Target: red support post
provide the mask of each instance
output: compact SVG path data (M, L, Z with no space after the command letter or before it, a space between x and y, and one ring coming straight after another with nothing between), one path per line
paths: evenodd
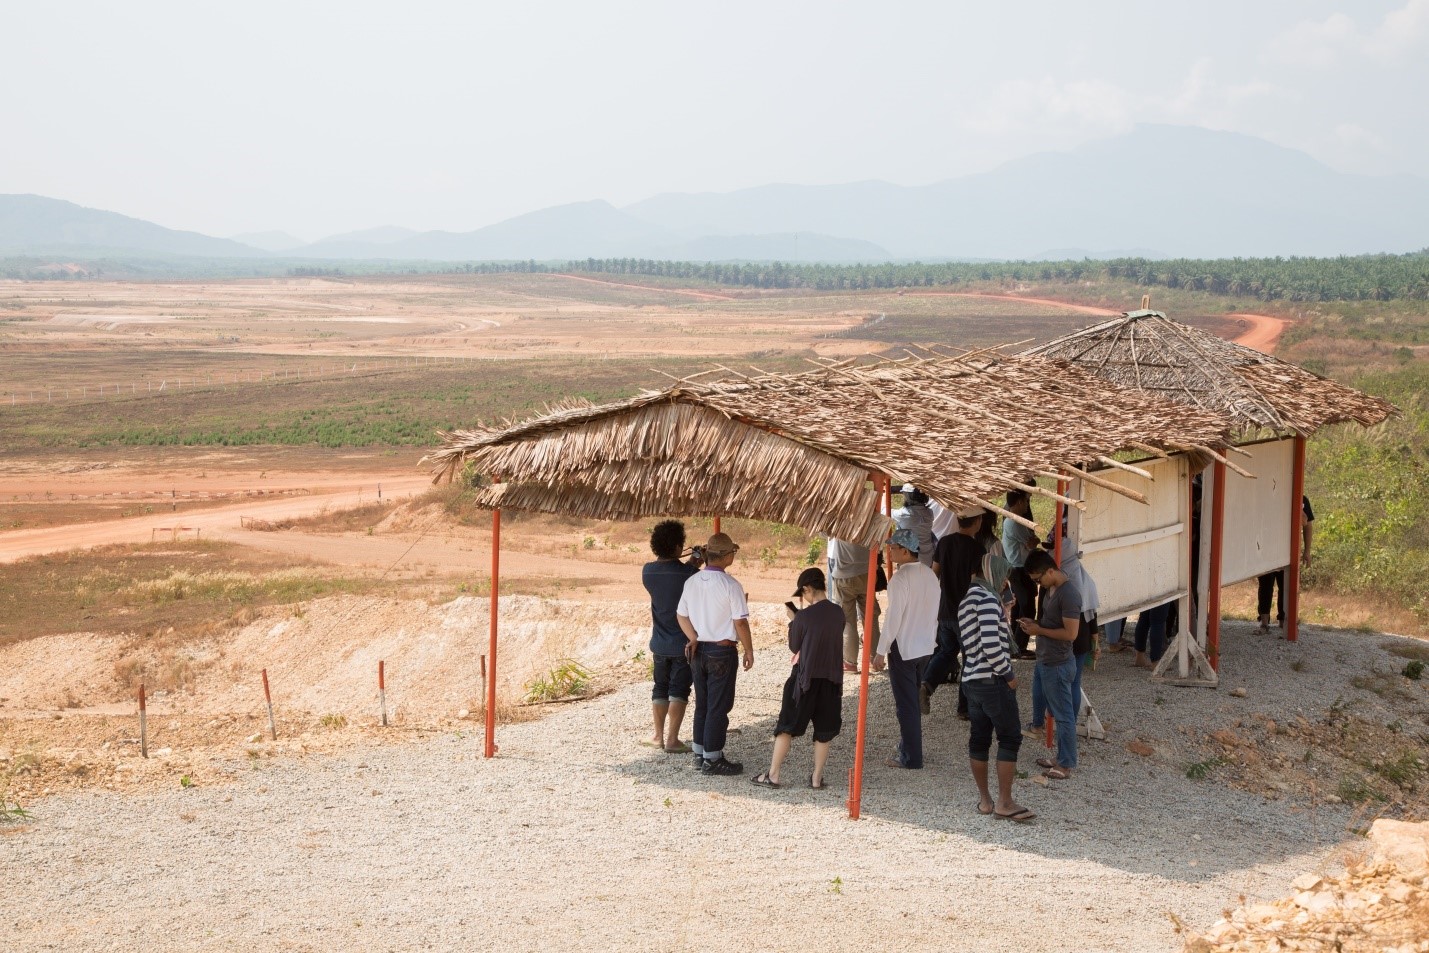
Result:
M714 516L712 522L712 533L717 534L721 532L721 516Z
M1293 466L1290 555L1283 594L1286 609L1285 635L1288 642L1298 641L1298 615L1300 584L1300 567L1303 518L1304 475L1306 455L1306 443L1304 437L1295 437L1293 444Z
M866 742L866 730L871 660L873 644L872 634L876 601L875 586L879 555L878 546L870 546L867 570L866 602L860 668L860 683L855 750L848 801L849 817L854 820L860 819L861 793ZM881 491L888 486L888 477L875 476L875 489Z
M486 670L487 680L486 690L484 757L491 758L496 754L495 733L497 694L497 653L500 532L501 512L499 508L493 510L492 537L492 556L490 594L489 663Z
M1224 463L1217 461L1213 467L1213 491L1209 546L1209 570L1207 584L1207 632L1206 651L1207 659L1213 670L1219 671L1219 637L1220 611L1224 510L1228 469Z

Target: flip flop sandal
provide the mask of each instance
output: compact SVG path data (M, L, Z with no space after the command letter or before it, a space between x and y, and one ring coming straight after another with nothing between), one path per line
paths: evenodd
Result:
M983 810L980 802L975 804L975 809L978 814L986 816L995 813L995 808L991 808L987 810Z
M762 772L750 778L750 783L758 786L776 789L781 787L780 783L771 779L767 772Z
M817 784L814 783L814 775L811 774L809 781L809 788L819 790L826 788L827 784L826 782Z
M1056 761L1046 758L1038 758L1035 763L1038 767L1046 769L1052 769L1057 767Z
M663 749L666 754L687 754L692 752L692 749L690 745L686 743L682 743L679 747L675 748L666 747Z
M1042 772L1042 776L1050 780L1067 780L1072 776L1064 770L1058 767L1054 767Z
M1037 815L1028 809L1024 808L1011 814L993 813L997 819L1009 821L1016 823L1028 823L1035 819Z

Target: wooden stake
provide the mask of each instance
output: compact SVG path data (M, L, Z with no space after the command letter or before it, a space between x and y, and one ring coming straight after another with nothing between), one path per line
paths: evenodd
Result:
M383 727L388 727L388 721L385 700L385 662L379 659L378 668L379 700L380 708L380 722Z
M145 685L141 682L138 692L138 702L140 733L141 755L144 758L148 759L147 731L146 700Z
M261 671L266 706L271 738L276 742L277 736L276 727L270 689L268 676L265 668Z

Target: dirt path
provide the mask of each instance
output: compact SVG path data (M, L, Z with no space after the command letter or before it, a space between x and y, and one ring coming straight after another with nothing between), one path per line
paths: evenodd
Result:
M683 295L710 300L735 300L733 296L690 289L679 289L629 283L618 282L570 274L553 274L552 276L566 279L616 287L634 289L654 293L666 293Z
M196 529L200 536L224 530L237 530L240 516L271 520L312 516L326 509L356 505L360 499L375 501L377 483L382 482L384 498L395 499L419 493L431 485L428 477L419 474L366 477L358 475L332 481L317 487L308 495L261 502L253 501L182 514L155 514L94 524L69 525L0 533L0 562L11 562L29 556L72 549L123 543L149 542L155 531L180 527Z
M1281 334L1292 322L1288 319L1267 315L1247 313L1235 313L1228 316L1250 322L1251 328L1232 340L1232 342L1267 354L1271 353ZM1115 310L1092 306L1074 304L1053 299L1022 296L964 292L908 291L904 295L922 297L951 297L976 298L1044 304L1087 314L1111 317L1121 313Z
M985 299L1048 305L1075 312L1108 317L1118 315L1119 311L1093 306L1081 305L1045 298L985 293L921 291L905 291L903 295L911 297L952 297L976 299Z
M1235 313L1229 316L1251 322L1251 329L1233 339L1233 343L1268 354L1272 353L1279 338L1286 328L1291 324L1291 320L1274 316L1246 313Z

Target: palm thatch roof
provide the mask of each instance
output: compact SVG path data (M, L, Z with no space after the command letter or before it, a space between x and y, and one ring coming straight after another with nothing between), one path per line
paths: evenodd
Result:
M1023 353L1068 363L1117 385L1231 416L1242 436L1265 430L1305 436L1328 424L1353 421L1368 427L1381 422L1396 411L1391 403L1311 373L1293 364L1225 340L1172 319L1159 311L1137 310L1029 349Z
M569 405L519 424L441 434L445 444L426 458L437 480L450 479L466 465L496 481L478 492L480 505L619 519L672 515L733 516L778 521L870 544L880 539L888 528L869 474L887 474L896 485L909 481L949 507L990 504L990 498L1012 488L1028 488L1027 475L1108 482L1084 469L1089 466L1127 467L1109 455L1130 449L1153 455L1187 451L1220 459L1232 425L1219 413L1194 411L1145 394L1110 386L1087 373L1039 359L982 352L956 356L932 352L928 357L829 363L799 375L737 374L702 382L688 377L665 389L602 405Z

